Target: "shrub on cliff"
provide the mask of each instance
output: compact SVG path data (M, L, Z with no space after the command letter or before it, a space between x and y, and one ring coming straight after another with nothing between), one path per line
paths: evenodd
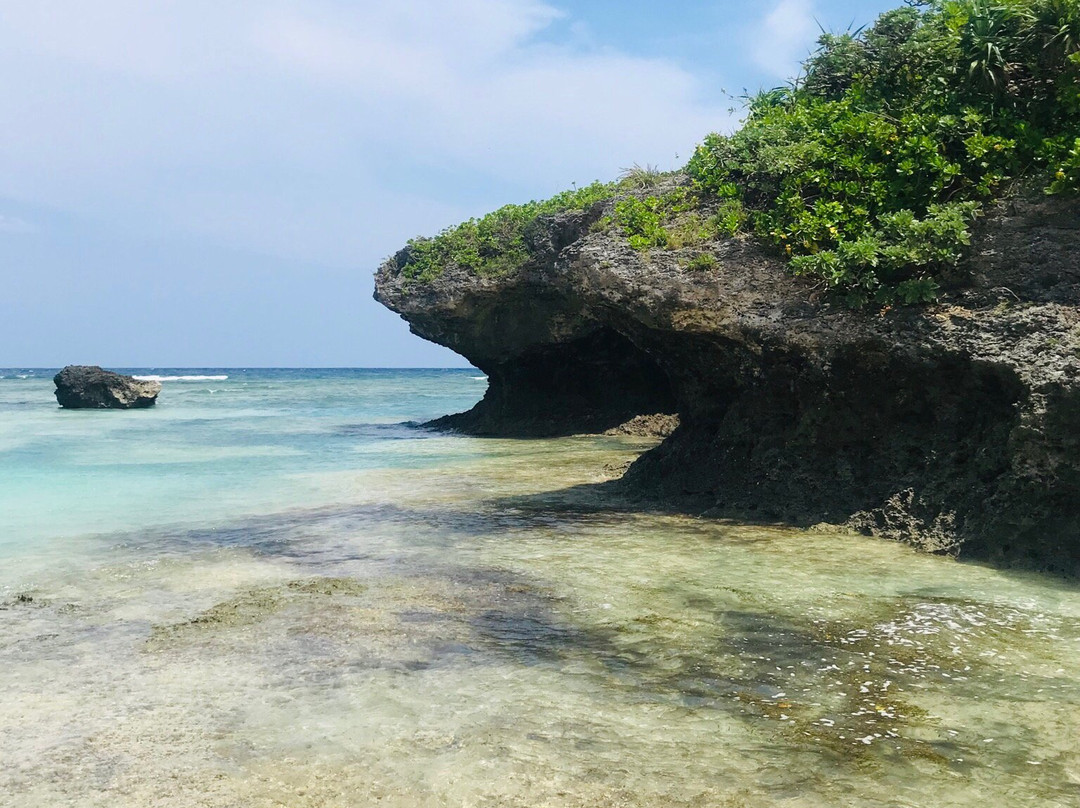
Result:
M936 294L938 273L958 261L969 239L969 225L982 206L1008 179L1037 170L1051 175L1051 192L1077 191L1080 179L1080 0L938 0L886 13L867 31L823 36L801 79L789 88L763 93L751 101L746 124L733 136L709 135L691 159L687 171L704 195L743 202L754 232L790 257L794 272L816 278L854 303L929 300Z
M403 270L407 278L425 282L437 277L447 265L456 265L480 275L499 275L518 267L529 257L526 236L528 226L540 217L566 211L583 210L612 195L614 185L596 182L582 188L564 192L548 200L532 201L522 205L507 205L490 214L447 229L434 238L417 238L408 242L409 258Z
M793 272L816 279L852 304L930 301L936 296L941 273L959 261L979 211L1010 179L1042 173L1050 193L1080 192L1080 0L910 0L906 7L886 13L866 31L822 36L799 81L752 97L744 126L732 136L708 135L685 168L693 186L678 184L664 193L654 192L660 177L652 168L630 170L619 184L595 184L542 201L510 206L445 231L434 238L412 240L403 272L409 279L428 281L453 264L483 275L502 275L528 260L527 228L540 217L566 210L582 210L606 198L617 197L604 224L617 226L635 250L700 248L713 240L751 232L788 258Z

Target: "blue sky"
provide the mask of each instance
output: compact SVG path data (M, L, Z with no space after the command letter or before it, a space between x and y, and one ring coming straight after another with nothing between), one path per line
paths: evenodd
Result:
M373 269L412 235L427 234L510 201L544 197L571 185L613 177L632 163L676 167L708 131L731 129L738 117L730 112L744 90L778 85L795 72L820 30L862 25L896 3L807 0L736 2L609 0L184 0L0 0L0 366L52 366L85 362L116 366L450 366L463 364L457 356L409 335L405 324L371 300Z

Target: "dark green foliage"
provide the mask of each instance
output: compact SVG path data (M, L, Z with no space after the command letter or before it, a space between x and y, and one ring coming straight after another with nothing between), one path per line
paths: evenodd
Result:
M688 171L702 195L743 202L753 231L791 258L794 272L819 279L854 303L922 302L935 296L939 271L957 263L970 237L970 225L984 201L992 197L1008 179L1036 170L1051 175L1050 192L1076 191L1080 185L1080 0L936 0L884 14L868 31L824 36L796 87L762 93L750 100L747 124L733 136L710 135L691 158Z
M479 219L473 219L444 231L434 238L420 238L409 241L409 257L402 271L408 279L426 282L438 277L447 266L455 265L481 275L496 275L503 274L521 265L530 256L525 237L528 229L539 217L567 211L584 210L612 195L615 186L597 182L583 188L561 193L548 200L534 201L521 205L507 205Z

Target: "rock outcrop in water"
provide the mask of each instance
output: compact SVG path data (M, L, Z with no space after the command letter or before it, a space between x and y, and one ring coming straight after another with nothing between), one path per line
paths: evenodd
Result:
M822 521L912 543L927 550L1075 574L1080 573L1080 210L1075 199L1039 198L1004 201L978 227L975 242L950 291L935 306L854 312L833 304L750 241L734 239L714 245L715 267L691 271L679 251L635 252L618 233L593 226L612 204L546 219L530 237L531 261L505 277L479 277L449 265L436 280L420 284L404 277L407 249L388 261L377 273L376 298L406 318L414 333L461 353L490 377L488 395L471 411L436 423L473 434L548 435L610 429L641 413L678 412L681 424L669 439L634 463L619 485L642 500L723 517L787 522L808 527Z
M61 407L71 409L122 409L145 408L154 406L162 387L159 381L143 381L102 369L97 366L67 366L54 377L57 401Z

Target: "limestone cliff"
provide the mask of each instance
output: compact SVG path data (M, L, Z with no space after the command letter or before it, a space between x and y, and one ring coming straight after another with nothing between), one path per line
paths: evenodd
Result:
M541 435L604 430L641 413L678 412L681 428L630 468L621 485L642 499L719 516L783 521L806 526L825 521L909 542L930 550L1080 575L1080 207L1074 199L1026 197L1003 202L979 224L969 257L943 300L934 306L854 312L835 305L748 239L713 244L715 266L692 271L678 251L635 252L614 230L594 227L612 204L547 218L530 235L530 261L507 276L483 278L448 265L437 279L422 284L405 278L406 249L389 261L377 273L376 298L408 320L413 332L464 355L491 378L486 398L472 412L444 419L441 425L477 434Z

